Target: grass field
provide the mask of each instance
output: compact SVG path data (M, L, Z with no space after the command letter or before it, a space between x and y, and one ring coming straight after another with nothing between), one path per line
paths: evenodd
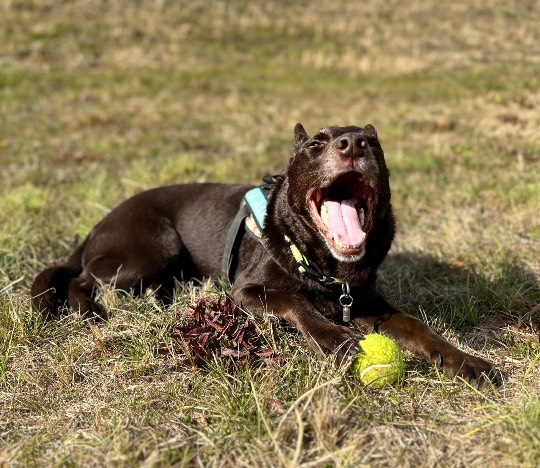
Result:
M540 462L540 222L540 6L533 0L441 1L254 1L0 0L0 466L452 466L538 466ZM219 296L208 284L181 287L171 307L103 290L101 299L113 316L106 324L85 327L72 315L47 323L31 309L28 289L38 270L68 256L96 221L121 200L147 187L189 181L257 182L263 174L281 172L291 152L292 128L301 121L310 133L325 125L372 124L379 130L388 163L399 230L395 244L380 273L381 287L396 305L421 318L459 347L494 361L507 373L503 387L480 392L444 377L408 355L406 382L376 392L361 387L344 371L316 359L297 335L261 324L262 337L285 359L282 364L254 360L241 367L215 359L205 368L194 367L170 334L193 302Z

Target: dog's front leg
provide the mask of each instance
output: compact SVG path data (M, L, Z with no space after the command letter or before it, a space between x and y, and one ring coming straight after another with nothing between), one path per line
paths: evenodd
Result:
M359 350L357 344L360 335L358 331L353 328L333 324L327 319L301 294L294 292L266 288L258 285L249 285L238 290L233 290L233 298L240 306L260 315L265 312L271 313L294 327L303 335L310 347L319 357L323 357L326 352L336 352L337 361L340 361L348 355L356 354Z
M364 332L376 331L387 335L397 341L401 348L410 351L416 356L437 366L452 378L457 376L474 385L481 385L486 379L498 384L501 376L493 364L481 358L465 353L447 341L420 320L397 310L386 302L384 298L378 297L365 308L370 311L359 315L354 318L356 325Z

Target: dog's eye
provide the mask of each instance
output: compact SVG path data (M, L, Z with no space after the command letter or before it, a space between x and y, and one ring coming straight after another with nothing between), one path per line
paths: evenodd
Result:
M381 146L377 138L367 138L368 145L372 148L380 148Z
M317 148L322 147L323 143L317 140L313 140L307 144L307 147L310 148Z

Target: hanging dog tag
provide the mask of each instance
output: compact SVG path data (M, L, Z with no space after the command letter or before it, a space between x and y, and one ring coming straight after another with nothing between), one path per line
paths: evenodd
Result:
M342 307L343 317L343 321L347 323L350 322L350 308L353 303L353 299L350 293L350 287L346 281L342 286L343 294L339 297L339 302Z

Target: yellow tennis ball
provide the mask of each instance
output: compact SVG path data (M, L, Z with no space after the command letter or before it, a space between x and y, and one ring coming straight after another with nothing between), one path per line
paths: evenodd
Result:
M401 351L395 342L391 339L385 336L376 333L372 333L367 335L359 341L360 352L355 356L352 366L353 375L365 385L371 388L380 388L387 384L393 384L404 377L405 369L405 365Z

